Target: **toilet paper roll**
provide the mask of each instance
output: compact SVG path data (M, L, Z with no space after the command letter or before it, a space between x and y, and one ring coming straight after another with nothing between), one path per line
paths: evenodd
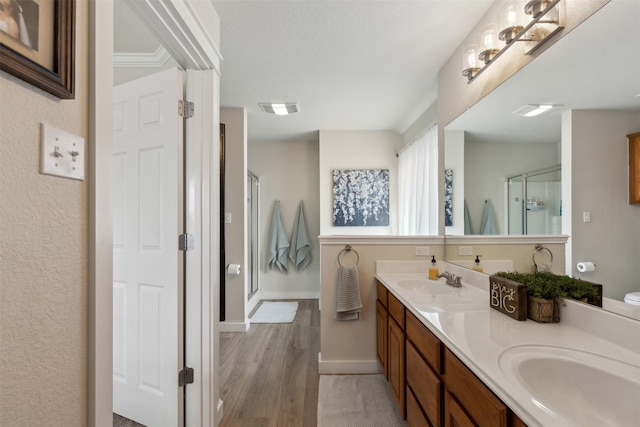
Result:
M236 276L240 274L241 270L241 266L238 264L229 264L227 267L227 271L229 275L233 275Z
M577 270L580 272L590 272L595 270L595 266L596 265L591 262L585 261L581 262L577 262Z

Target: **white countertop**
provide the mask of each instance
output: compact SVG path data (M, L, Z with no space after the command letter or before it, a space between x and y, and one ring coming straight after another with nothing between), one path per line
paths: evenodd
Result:
M640 322L605 313L601 310L570 301L561 310L561 323L541 324L530 320L518 321L489 307L488 275L476 272L443 262L438 262L439 271L447 270L462 277L463 288L453 288L446 285L444 278L429 282L428 290L415 288L420 285L412 285L411 280L428 280L428 262L377 261L376 277L395 296L529 426L566 426L605 425L602 420L590 418L576 423L562 415L563 410L544 404L526 386L513 380L513 375L503 372L500 366L500 359L505 357L505 351L520 346L560 347L600 356L631 365L631 375L635 377L640 365ZM640 396L623 396L634 404L640 426ZM631 379L640 385L639 377ZM606 414L608 408L602 408L601 412ZM611 390L606 393L615 393L619 390ZM593 332L589 326L594 323Z

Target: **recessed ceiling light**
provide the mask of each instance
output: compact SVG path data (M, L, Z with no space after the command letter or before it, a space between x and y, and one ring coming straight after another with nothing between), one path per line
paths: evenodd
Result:
M561 106L562 105L544 104L528 104L512 112L514 114L526 117L533 117L548 112Z
M294 102L274 102L270 103L258 103L262 111L267 113L279 115L287 115L296 113L300 111L299 104Z

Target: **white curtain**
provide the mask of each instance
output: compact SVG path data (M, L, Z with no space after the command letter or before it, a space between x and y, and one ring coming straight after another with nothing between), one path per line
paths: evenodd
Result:
M420 134L399 153L399 178L398 182L399 188L399 235L438 235L439 197L438 186L438 154L437 125L434 125Z

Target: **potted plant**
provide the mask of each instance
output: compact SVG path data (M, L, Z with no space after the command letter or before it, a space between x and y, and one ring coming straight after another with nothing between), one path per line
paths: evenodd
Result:
M587 301L592 300L596 301L600 292L601 296L601 287L585 281L567 276L562 276L547 272L520 273L516 272L499 272L491 276L509 280L523 284L526 288L527 298L527 317L541 323L559 322L559 298L568 298Z

